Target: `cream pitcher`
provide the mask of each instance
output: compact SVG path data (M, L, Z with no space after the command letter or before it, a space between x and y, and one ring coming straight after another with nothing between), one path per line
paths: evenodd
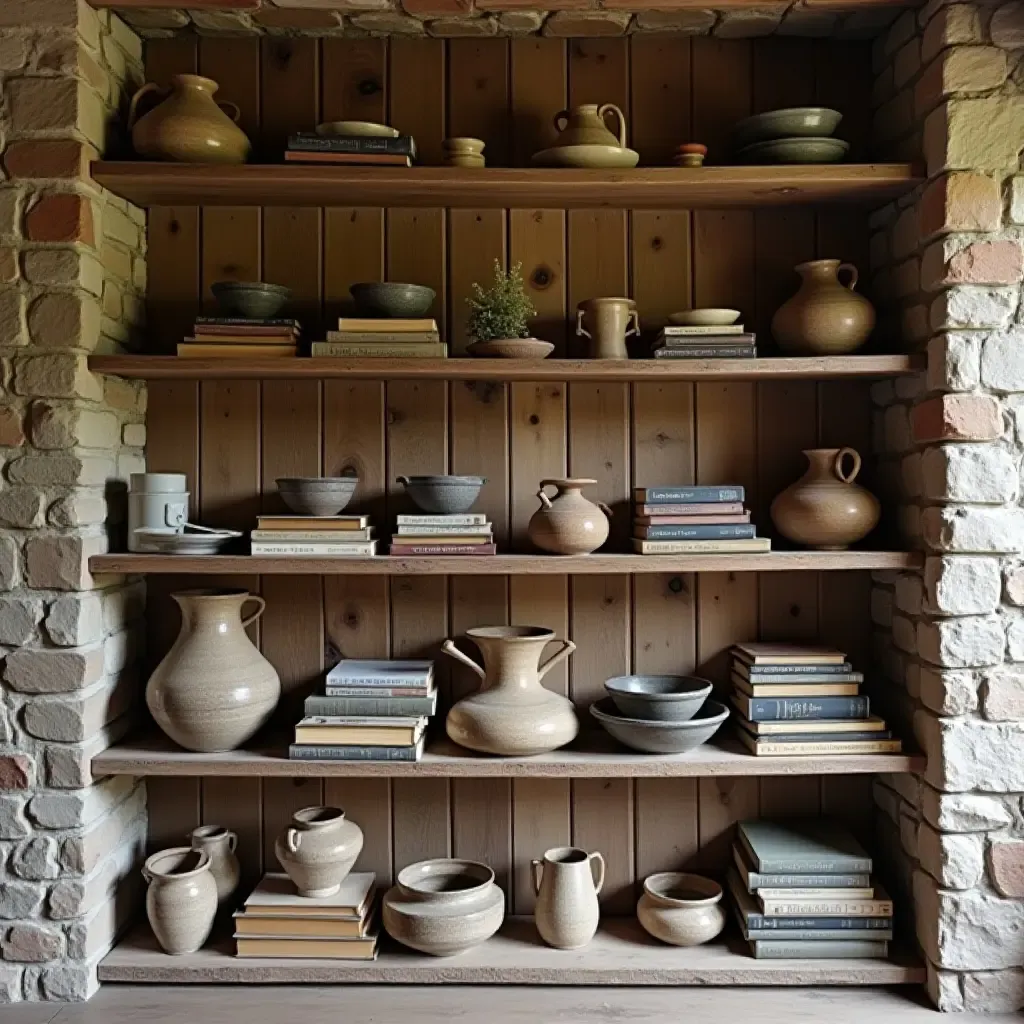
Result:
M561 949L577 949L590 942L597 930L600 915L598 899L605 878L605 863L602 855L571 847L557 847L547 851L542 860L531 861L533 884L537 895L535 922L542 939L550 946Z

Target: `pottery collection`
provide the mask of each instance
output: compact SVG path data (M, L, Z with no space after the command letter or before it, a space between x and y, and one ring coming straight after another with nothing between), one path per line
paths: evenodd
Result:
M577 949L587 944L595 936L600 916L598 897L604 884L605 864L602 855L571 847L559 847L548 850L541 860L531 861L532 879L537 898L534 914L537 930L546 944L558 949Z
M217 885L211 869L211 860L208 852L194 850L188 847L174 847L152 854L145 862L142 873L148 885L146 897L147 915L155 937L165 952L171 955L183 955L197 951L208 939L214 923L218 907Z
M688 873L664 872L649 876L644 882L644 890L637 906L637 915L641 925L650 935L670 945L690 947L705 943L719 935L725 926L726 915L721 905L723 891L720 885L711 879Z
M460 859L437 859L412 864L399 872L396 883L383 898L383 924L388 933L399 942L421 952L440 957L457 955L480 944L492 936L503 923L505 911L505 895L495 881L494 871L484 864Z
M181 628L173 646L151 675L146 688L146 702L156 723L171 739L186 749L201 752L228 751L241 745L266 723L276 706L281 692L279 675L252 643L244 629L264 612L265 600L240 589L209 589L180 591L171 595L181 609ZM257 610L243 620L242 608L249 600L258 604Z
M558 555L579 555L591 553L601 547L608 538L611 510L606 504L591 502L582 495L583 488L598 483L594 479L577 478L573 479L542 479L537 496L542 504L528 522L528 535L533 544L542 550ZM552 485L557 491L552 500L544 489Z
M466 635L475 642L483 657L483 668L447 639L442 646L442 651L470 668L483 681L479 691L457 702L447 714L446 731L451 740L469 749L490 754L513 756L527 756L545 753L565 745L577 736L579 725L572 701L541 686L541 679L575 650L575 643L561 640L562 648L541 663L541 657L546 646L556 638L552 630L533 626L493 626L468 629Z
M639 335L640 329L636 304L632 299L603 297L589 299L580 303L577 310L576 335L590 339L590 359L627 359L626 337L632 335Z
M238 839L237 834L219 826L200 826L193 830L189 836L192 850L208 854L210 862L210 870L216 885L218 904L223 906L235 892L239 884L241 872L239 861L235 853Z
M356 862L363 845L363 834L358 825L346 819L344 811L337 807L316 806L302 809L293 813L291 825L282 831L275 841L275 854L301 896L317 898L330 896L336 893Z
M146 83L134 94L129 108L128 123L134 148L139 155L148 159L200 163L240 164L246 161L251 149L249 139L236 123L240 116L239 108L233 103L218 103L214 98L219 85L215 81L197 75L180 74L172 76L169 95L156 106L140 117L139 104L146 95L168 92L154 83ZM225 113L222 107L231 110L231 116Z
M877 525L880 517L880 504L875 496L854 482L862 465L860 455L852 448L835 449L810 449L803 452L809 463L808 469L802 477L775 498L770 509L771 518L778 532L794 543L823 550L841 550L862 539ZM850 459L850 469L846 469L846 461Z
M832 258L804 262L795 268L802 280L798 291L774 313L771 326L772 334L782 351L791 355L839 355L854 352L866 342L875 324L875 309L869 301L854 290L858 280L858 273L853 265ZM839 277L844 272L850 276L845 285Z

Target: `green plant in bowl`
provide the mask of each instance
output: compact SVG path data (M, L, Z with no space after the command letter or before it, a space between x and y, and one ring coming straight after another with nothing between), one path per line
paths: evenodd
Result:
M471 296L467 300L471 310L466 331L478 341L487 342L500 340L530 338L529 321L537 312L526 293L522 273L522 263L517 263L506 273L498 262L494 260L494 280L492 286L486 290L478 283L473 283Z

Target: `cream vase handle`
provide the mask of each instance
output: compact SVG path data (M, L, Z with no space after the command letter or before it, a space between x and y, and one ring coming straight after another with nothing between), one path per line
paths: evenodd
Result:
M531 868L532 880L535 894L539 895L542 881L543 869L543 861L535 859L531 861Z
M861 457L857 451L848 447L841 448L835 457L834 466L835 475L844 483L851 484L855 480L859 473L862 466L862 461ZM843 461L847 456L851 457L853 461L852 469L849 474L844 474L843 469Z
M619 144L622 148L626 146L626 123L624 115L620 108L614 104L606 103L599 107L598 111L598 115L603 121L607 112L614 112L618 120L618 136Z
M555 115L553 119L553 124L556 130L560 133L564 131L567 126L569 118L569 110L562 110ZM566 125L560 125L559 122L563 119L566 121Z
M228 832L228 847L231 853L235 853L238 842L238 837L236 833L232 832Z
M547 480L543 480L540 485L540 489L536 492L536 495L540 501L543 509L550 509L553 503L547 495L545 491L546 487L553 484L553 481Z
M458 649L452 640L449 639L444 641L441 647L442 652L459 661L468 667L482 679L486 677L483 669L467 655Z
M850 263L841 263L837 270L837 280L840 273L847 271L850 275L850 282L844 286L852 291L856 288L859 278L859 273L856 267Z
M544 677L549 671L566 658L576 649L576 645L570 640L562 640L563 648L552 656L545 662L539 666L538 673L538 681Z
M241 116L241 109L238 104L231 101L217 101L217 105L222 109L229 108L224 110L236 125L240 122Z
M609 520L613 520L614 514L611 508L604 502L597 501L595 503L602 512Z
M627 325L626 336L635 335L640 335L641 331L639 321L638 310L632 310L629 314Z
M134 127L137 121L138 107L139 101L146 95L152 92L163 92L164 90L155 83L149 82L141 86L135 93L131 99L128 114L127 126L130 131Z
M579 308L577 311L576 336L583 336L592 339L592 335L583 327L583 320L585 315L585 311Z
M148 868L144 866L140 869L143 877L147 884L151 883L153 879L152 875Z
M605 879L605 862L603 857L599 852L595 852L588 855L588 859L591 867L592 877L594 872L594 866L597 865L598 871L594 878L595 892L600 895Z
M266 601L261 597L255 595L251 595L243 602L243 606L250 601L256 602L259 606L256 611L249 616L242 619L242 627L246 628L262 615L266 607Z
M295 853L298 849L300 844L301 834L296 828L289 828L286 833L285 838L285 844L290 852Z

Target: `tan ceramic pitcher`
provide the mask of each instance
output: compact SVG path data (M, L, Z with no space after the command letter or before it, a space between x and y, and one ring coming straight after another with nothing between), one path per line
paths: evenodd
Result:
M537 928L543 940L553 948L576 949L586 945L596 933L600 915L598 897L604 884L605 864L602 855L571 847L559 847L547 851L542 860L531 861L533 883L537 898L534 915Z
M626 147L626 122L623 112L615 105L610 103L600 104L582 104L560 112L554 117L554 126L560 133L555 146L562 147L576 145L594 145L620 147ZM613 134L606 125L605 116L612 112L617 118L617 133Z
M641 333L635 301L627 298L602 297L589 299L580 303L577 310L576 335L590 339L590 357L596 359L627 359L626 337Z
M583 496L582 489L597 483L596 479L584 478L543 479L537 496L541 504L530 520L527 528L530 539L537 547L550 553L562 555L578 555L592 553L605 543L609 534L609 523L613 515L612 510L603 502L593 502ZM549 498L545 490L549 485L555 487L557 492L554 499Z

